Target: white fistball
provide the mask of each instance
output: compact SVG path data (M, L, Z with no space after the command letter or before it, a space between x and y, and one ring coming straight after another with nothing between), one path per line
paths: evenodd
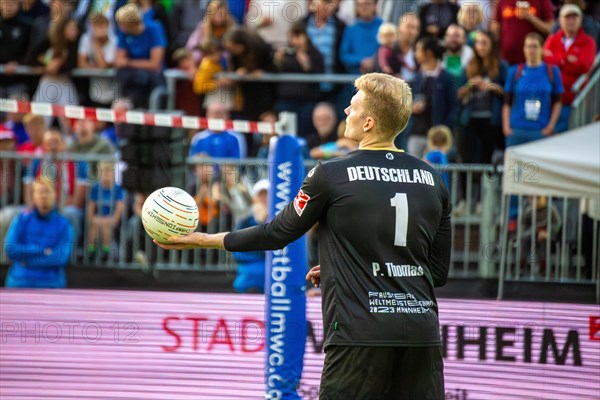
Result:
M194 198L185 191L175 187L166 187L157 190L148 196L143 205L141 215L142 223L148 235L157 241L162 243L166 243L168 238L174 236L183 236L195 231L198 224L199 218L198 208Z

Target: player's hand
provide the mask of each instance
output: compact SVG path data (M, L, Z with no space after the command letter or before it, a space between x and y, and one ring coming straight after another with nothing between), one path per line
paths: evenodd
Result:
M310 280L313 285L317 288L320 286L320 265L318 265L310 269L306 276L306 280Z
M199 248L203 247L202 243L206 242L205 237L207 234L199 232L194 232L188 235L177 237L169 237L167 243L163 243L153 240L153 242L163 249L170 250L182 250Z

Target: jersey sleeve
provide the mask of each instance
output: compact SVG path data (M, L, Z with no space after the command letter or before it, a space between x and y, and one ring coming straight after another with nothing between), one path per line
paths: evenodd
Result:
M435 238L433 242L429 259L430 263L432 279L435 287L443 286L446 282L448 276L451 252L451 209L448 191L444 183L438 174L435 175L438 180L438 187L440 187L440 194L443 206L442 211L442 215Z
M225 249L229 251L246 251L279 249L296 240L311 228L324 214L329 201L329 190L324 167L320 163L309 172L295 198L284 207L271 222L230 233L225 236L224 241Z

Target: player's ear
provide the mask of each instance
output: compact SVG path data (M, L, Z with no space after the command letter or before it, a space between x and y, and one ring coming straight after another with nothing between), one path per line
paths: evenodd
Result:
M375 120L371 117L366 117L365 121L363 125L363 131L366 132L373 130L375 126Z

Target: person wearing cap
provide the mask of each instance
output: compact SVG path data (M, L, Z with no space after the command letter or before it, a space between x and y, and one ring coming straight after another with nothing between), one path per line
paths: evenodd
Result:
M560 9L559 16L560 30L548 37L544 45L544 62L558 66L564 87L564 92L561 97L562 107L560 116L555 128L555 132L562 132L567 130L571 108L575 95L570 89L580 76L588 72L593 64L596 53L596 45L594 39L582 30L582 11L576 4L566 4Z
M233 256L238 265L236 277L232 285L236 291L242 293L264 293L265 269L266 252L262 251L255 251L253 252L234 252ZM252 196L252 214L246 218L242 219L236 226L236 230L247 228L266 222L268 215L268 194L270 187L270 182L266 179L261 179L253 187L251 192Z
M585 33L592 37L596 44L596 48L600 49L600 3L590 4L585 0L564 0L563 5L570 4L577 5L583 13L582 18L582 27ZM561 29L559 22L556 21L552 31L554 33ZM558 17L558 12L556 14Z

